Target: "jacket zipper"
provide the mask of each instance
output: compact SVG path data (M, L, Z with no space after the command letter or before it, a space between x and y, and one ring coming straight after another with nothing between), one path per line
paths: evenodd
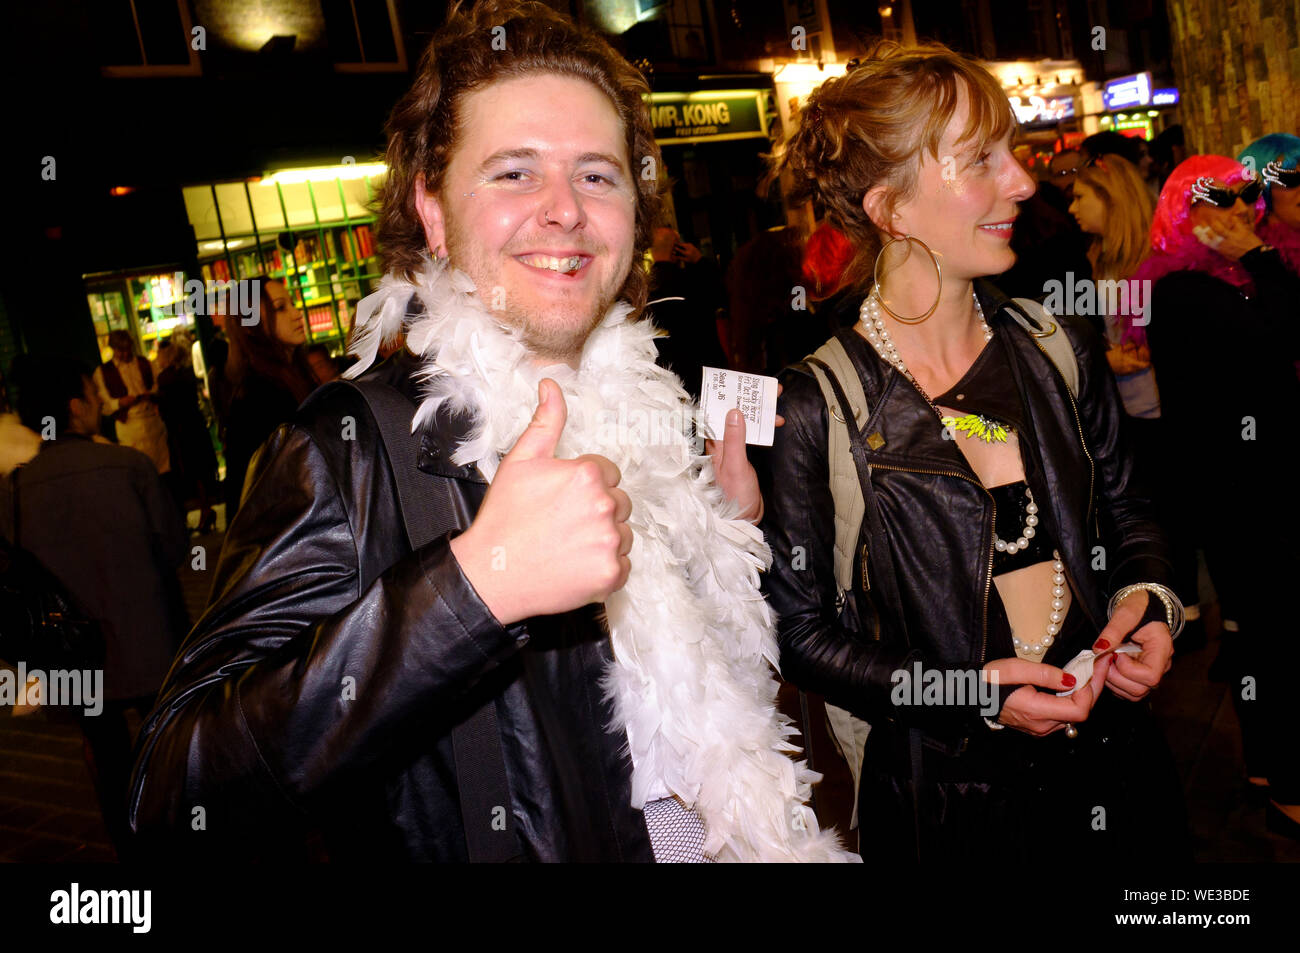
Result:
M864 592L870 593L870 585L867 561L869 548L865 543L860 547L861 581L861 587ZM880 628L879 613L875 613L872 620L873 624L872 641L880 642Z
M957 471L902 467L885 464L873 463L869 467L908 472L926 473L958 477L979 488L988 497L992 510L992 520L990 527L996 526L996 501L982 484ZM985 662L987 651L987 624L988 604L991 590L992 566L994 551L993 535L990 531L988 547L988 565L983 603L981 647L979 665L981 670ZM866 562L864 554L863 567L864 580L866 575Z

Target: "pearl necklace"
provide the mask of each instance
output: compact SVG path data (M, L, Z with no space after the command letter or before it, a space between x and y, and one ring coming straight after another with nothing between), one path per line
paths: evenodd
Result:
M933 407L933 402L925 391L907 368L885 325L878 289L874 288L864 301L860 310L860 316L865 332L865 336L885 361L893 366L907 379L913 383ZM978 297L972 289L972 297L983 335L986 343L992 340L993 332L986 320Z
M895 368L918 389L942 420L942 414L924 389L907 368L885 324L877 288L873 288L861 306L860 317L867 338L884 361ZM1064 566L1058 550L1053 550L1052 605L1045 636L1038 642L1026 642L1013 635L1013 643L1018 654L1022 652L1039 657L1052 645L1064 619ZM1014 553L1027 547L1036 532L1038 506L1033 501L1031 490L1027 486L1026 494L1030 502L1026 508L1028 514L1020 535L1013 543L999 539L994 530L994 547L999 552ZM992 340L993 332L987 322L977 295L972 289L972 297L986 343Z
M1039 521L1037 516L1038 508L1033 499L1032 490L1026 485L1025 495L1029 501L1026 507L1027 516L1019 537L1014 542L1006 542L998 537L995 528L994 535L994 544L997 551L1013 554L1022 549L1026 549L1029 545L1028 540L1033 538L1036 533L1036 527Z
M1065 585L1064 566L1058 550L1053 550L1053 572L1052 607L1045 635L1040 641L1031 643L1023 641L1013 634L1012 639L1017 653L1025 652L1033 656L1041 656L1054 641L1061 628L1065 613L1064 597L1065 593Z

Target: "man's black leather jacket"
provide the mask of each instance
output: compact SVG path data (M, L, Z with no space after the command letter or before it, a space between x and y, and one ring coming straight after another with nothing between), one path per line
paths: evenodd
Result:
M786 371L780 412L786 417L771 451L764 528L775 559L767 580L771 603L778 614L783 677L876 724L890 720L956 743L974 731L987 732L977 704L903 707L892 704L893 673L920 661L925 669L972 670L994 659L1015 656L1008 636L990 639L990 600L998 600L991 573L994 502L917 388L885 364L855 330L840 333L863 381L870 413L863 435L879 434L884 443L867 452L889 552L869 552L865 520L856 553L852 612L839 611L833 567L834 521L827 457L828 410L815 378L794 370ZM1069 583L1094 632L1105 626L1108 597L1121 586L1138 581L1170 584L1172 569L1163 536L1154 521L1150 501L1135 483L1133 463L1122 430L1123 410L1101 338L1082 319L1058 318L1069 337L1080 368L1077 401L1059 371L1033 337L1002 311L1007 299L986 281L975 285L994 335L992 346L1006 349L1027 419L1019 442L1028 483L1059 546ZM1045 661L1060 667L1083 647L1058 640L1045 655ZM901 605L880 596L890 558ZM1019 686L1002 686L1001 698Z
M291 423L277 429L251 465L245 500L227 535L208 608L179 653L139 742L130 798L130 821L148 848L187 856L389 858L452 861L467 859L450 730L494 697L521 854L532 860L653 860L643 813L631 807L631 765L622 731L607 731L613 715L599 683L612 652L594 608L502 627L475 592L449 549L449 539L469 525L487 489L479 471L449 461L468 421L440 415L422 434L418 466L430 480L450 480L457 505L455 530L412 553L408 545L391 470L367 403L353 388L337 383L317 390ZM365 375L390 384L414 399L419 360L404 350Z

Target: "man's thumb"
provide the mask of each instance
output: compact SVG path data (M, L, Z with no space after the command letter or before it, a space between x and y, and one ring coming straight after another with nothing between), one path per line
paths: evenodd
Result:
M507 456L510 460L530 459L553 456L567 419L567 407L559 387L553 379L542 379L539 385L539 404L531 422Z

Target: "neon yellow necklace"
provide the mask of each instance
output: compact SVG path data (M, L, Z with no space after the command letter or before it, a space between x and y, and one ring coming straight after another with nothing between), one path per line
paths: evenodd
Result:
M996 442L1001 443L1007 442L1009 429L999 421L973 412L960 417L946 416L941 417L941 423L955 433L965 433L968 439L979 438L988 443Z

